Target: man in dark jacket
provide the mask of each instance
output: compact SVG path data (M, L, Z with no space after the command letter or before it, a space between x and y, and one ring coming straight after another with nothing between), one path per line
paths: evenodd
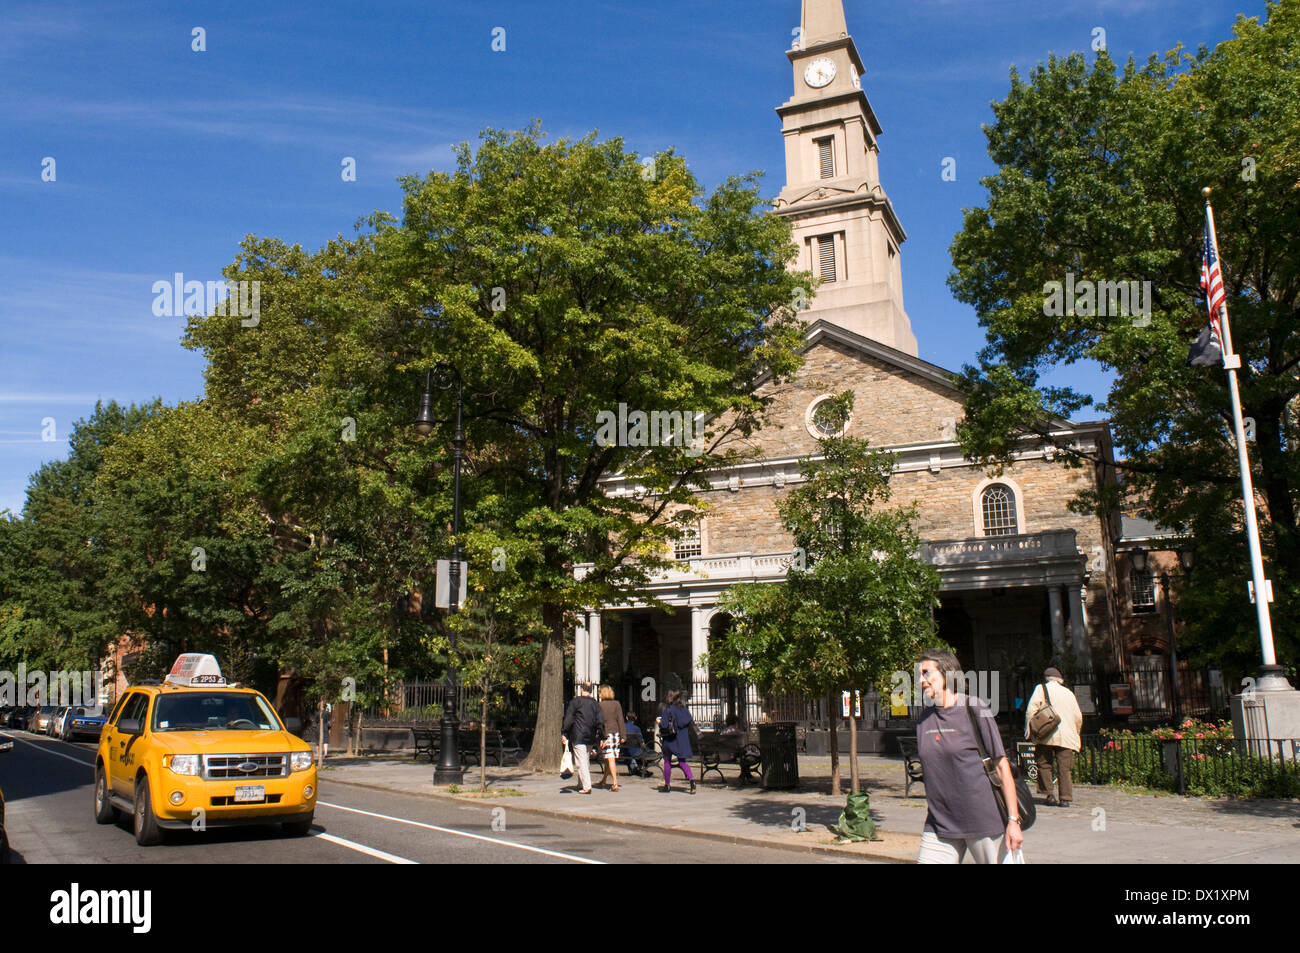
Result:
M577 696L571 700L566 708L562 730L562 739L570 744L580 782L580 794L591 794L591 783L589 759L590 748L604 738L606 731L603 714L599 705L593 697L593 686L589 683L582 683L577 686Z

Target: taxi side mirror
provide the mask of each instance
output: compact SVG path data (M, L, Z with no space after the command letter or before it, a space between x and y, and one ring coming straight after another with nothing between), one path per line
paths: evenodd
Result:
M290 717L285 719L285 725L288 731L291 733L297 734L301 732L302 726L302 719L295 717Z
M121 719L117 727L118 731L125 734L137 735L141 734L141 727L138 719L131 718Z

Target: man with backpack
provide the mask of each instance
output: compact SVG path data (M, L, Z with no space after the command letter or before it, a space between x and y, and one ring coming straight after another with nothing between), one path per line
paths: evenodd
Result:
M566 707L562 729L562 741L571 747L580 783L579 793L591 794L591 785L589 755L592 746L605 737L606 731L604 716L600 706L592 696L594 687L589 683L582 683L577 686L577 694Z

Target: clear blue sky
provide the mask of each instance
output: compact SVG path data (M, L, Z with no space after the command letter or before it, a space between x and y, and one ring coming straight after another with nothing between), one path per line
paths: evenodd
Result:
M734 172L766 170L765 196L783 185L783 145L775 107L791 96L791 70L784 55L800 17L800 0L655 1L575 0L380 3L378 12L358 3L95 2L10 5L0 37L0 422L0 509L21 510L28 478L45 461L65 457L70 424L90 413L96 400L176 402L202 394L202 358L179 347L183 317L154 317L152 283L182 271L187 279L217 280L245 234L271 235L315 249L376 208L400 213L399 175L452 168L451 142L476 139L482 127L520 128L537 116L552 136L616 135L644 155L673 145L708 188ZM895 4L845 0L848 22L867 68L863 84L881 123L881 178L910 237L902 250L905 301L923 358L953 370L973 360L984 339L971 310L953 301L946 287L948 248L964 207L984 203L979 178L992 172L981 130L992 100L1004 98L1012 63L1024 72L1052 52L1089 51L1098 26L1116 60L1227 39L1237 12L1262 17L1264 0L1187 2L1164 0L908 0ZM1097 372L1076 368L1057 376L1101 395L1106 385ZM356 158L358 181L341 181L342 157ZM957 181L941 181L943 158L957 159ZM191 50L194 27L206 30L206 52ZM490 49L495 27L505 28L505 52ZM42 181L43 158L55 159L55 182ZM43 419L54 418L55 441L42 440Z

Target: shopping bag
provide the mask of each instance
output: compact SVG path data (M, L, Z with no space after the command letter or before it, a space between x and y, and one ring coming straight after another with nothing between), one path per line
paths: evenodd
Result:
M1019 848L1015 850L1006 852L1000 864L1024 864L1023 850Z
M574 773L574 759L568 744L566 740L561 763L560 775L562 780L566 780L572 777Z

